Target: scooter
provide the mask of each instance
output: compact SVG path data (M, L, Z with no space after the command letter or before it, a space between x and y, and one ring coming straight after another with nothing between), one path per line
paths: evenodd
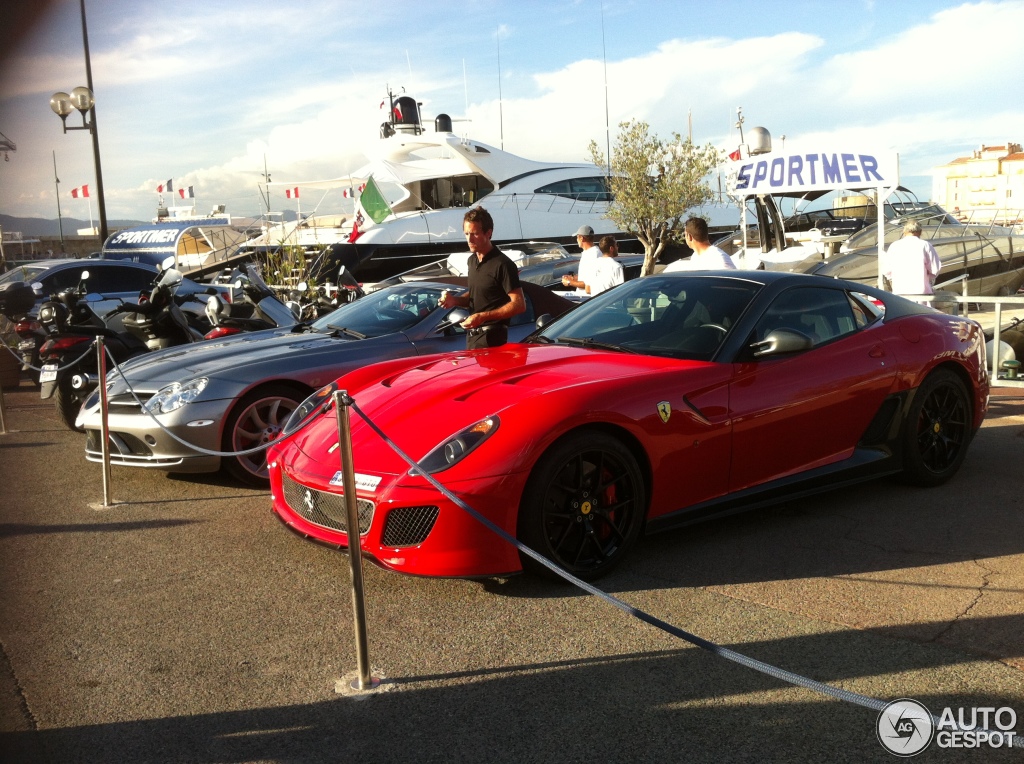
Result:
M207 298L205 315L213 328L205 334L206 340L227 336L245 331L254 331L289 326L299 321L299 313L280 300L274 290L265 283L254 266L246 263L229 276L231 301L226 303L217 293Z
M347 271L345 266L341 264L338 274L338 284L333 284L329 281L324 284L313 289L309 289L307 282L300 282L291 298L299 306L300 314L303 320L314 320L326 315L336 309L341 305L354 301L365 295L363 288L355 278Z

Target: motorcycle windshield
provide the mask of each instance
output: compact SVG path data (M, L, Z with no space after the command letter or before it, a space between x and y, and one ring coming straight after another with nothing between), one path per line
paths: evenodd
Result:
M166 287L169 292L173 294L183 281L184 277L180 271L172 268L168 268L161 272L157 278L156 287Z
M259 274L256 268L251 263L247 263L243 266L246 277L252 286L259 290L263 295L274 295L273 290L267 285Z

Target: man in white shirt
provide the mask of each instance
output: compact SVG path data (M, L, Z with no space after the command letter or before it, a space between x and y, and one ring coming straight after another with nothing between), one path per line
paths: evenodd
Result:
M594 230L589 224L580 227L576 233L576 240L582 251L577 274L562 276L562 286L576 287L576 295L583 296L588 294L586 286L593 278L593 266L601 255L599 248L594 243Z
M736 269L736 265L728 254L719 248L710 244L707 223L704 219L695 217L687 220L684 229L684 241L694 252L688 260L679 259L669 264L662 272L705 270Z
M882 263L882 276L889 281L891 292L898 294L933 294L933 286L941 267L941 262L935 249L930 243L919 238L922 231L920 223L915 220L910 220L904 225L903 237L889 245Z
M602 256L597 259L594 265L592 280L588 282L586 288L589 295L593 296L624 282L624 274L622 266L617 259L618 251L616 242L613 236L607 235L601 238L599 245Z

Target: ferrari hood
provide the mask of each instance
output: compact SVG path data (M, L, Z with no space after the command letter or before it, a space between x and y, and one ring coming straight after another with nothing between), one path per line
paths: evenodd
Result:
M409 467L360 420L365 415L413 459L421 458L448 437L486 417L497 414L529 416L529 408L511 414L511 410L534 397L559 393L568 396L590 394L584 388L618 380L623 381L665 371L667 364L675 368L707 365L703 363L562 346L510 344L498 349L411 359L406 363L381 365L379 375L372 375L373 367L342 377L338 383L354 400L357 408L352 428L357 470L396 475ZM296 437L295 443L310 459L331 465L337 464L337 429L333 412Z

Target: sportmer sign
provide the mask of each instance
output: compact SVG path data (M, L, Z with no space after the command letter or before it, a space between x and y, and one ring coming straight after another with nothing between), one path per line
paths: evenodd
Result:
M896 188L899 184L898 155L893 153L872 153L857 151L812 151L763 155L734 161L728 177L729 196L742 197L758 194L796 194L809 191L852 190L872 188Z
M855 147L798 149L771 151L770 139L764 129L754 128L763 132L765 140L751 148L745 144L730 155L726 187L729 195L740 206L742 238L736 259L740 268L789 267L816 253L824 254L825 250L806 237L792 237L785 230L781 199L813 198L832 191L857 191L873 199L877 212L876 224L881 231L885 225L884 201L899 188L899 158L896 152L869 150ZM749 240L747 228L748 204L754 208L759 229L756 244ZM878 237L878 253L880 258L884 249L884 237ZM836 246L837 239L829 244Z

